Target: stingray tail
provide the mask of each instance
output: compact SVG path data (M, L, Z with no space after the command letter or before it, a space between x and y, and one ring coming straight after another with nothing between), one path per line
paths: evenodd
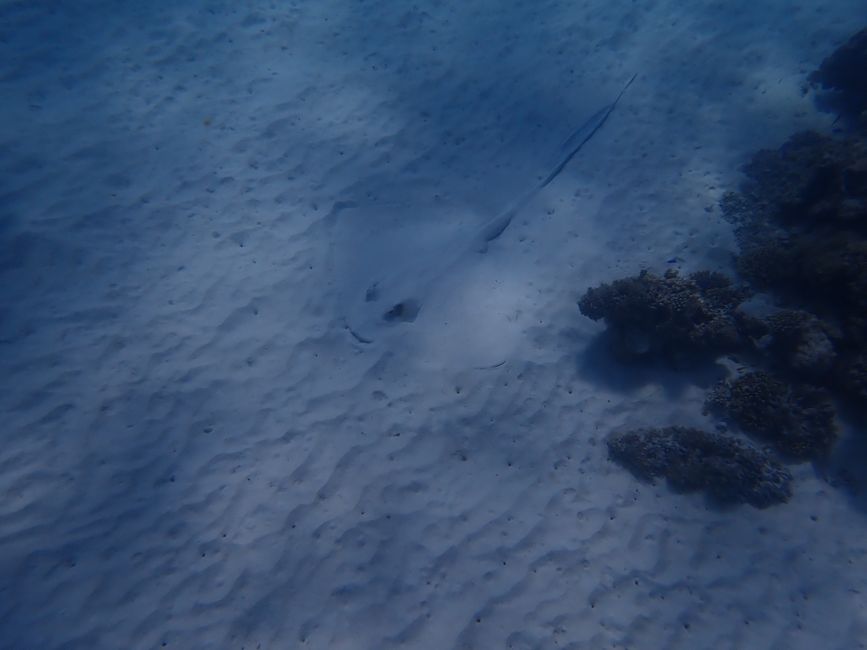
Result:
M542 189L552 182L562 171L565 167L583 147L601 128L610 116L627 90L636 78L638 74L634 74L628 81L614 100L609 104L601 109L587 120L573 135L569 137L564 145L567 149L567 154L539 185L537 189Z

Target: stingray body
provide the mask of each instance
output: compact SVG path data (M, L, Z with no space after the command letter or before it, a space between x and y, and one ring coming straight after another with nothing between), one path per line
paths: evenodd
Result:
M443 228L437 233L413 232L423 220L409 220L404 217L407 211L419 212L420 207L399 205L379 207L378 219L355 219L366 228L364 233L353 232L351 226L345 229L345 245L340 254L346 270L342 279L345 291L341 304L346 328L355 340L363 344L374 343L383 329L401 323L414 323L424 309L425 298L433 285L440 281L469 256L487 252L489 245L507 231L516 216L547 186L551 183L604 125L635 78L633 75L614 99L592 115L564 141L558 161L539 182L511 205L468 236L459 215L453 218L454 225ZM406 241L426 241L427 250L405 251ZM400 263L401 257L411 256L410 265ZM432 221L442 225L442 214ZM431 208L445 213L442 205ZM344 220L345 215L338 214L337 222ZM386 214L389 209L395 211L393 216ZM381 225L371 226L370 221L376 221Z

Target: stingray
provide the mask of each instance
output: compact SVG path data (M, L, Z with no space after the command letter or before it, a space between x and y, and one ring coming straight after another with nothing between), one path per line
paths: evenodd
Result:
M501 212L467 235L460 210L445 210L443 205L427 206L408 205L376 206L376 213L351 214L358 206L348 203L336 204L331 216L339 223L346 223L344 235L347 239L339 254L342 264L348 269L341 279L346 292L341 301L342 318L345 328L360 344L372 344L384 327L415 322L424 308L424 301L433 286L472 256L486 253L490 245L507 231L514 219L540 192L557 178L568 164L603 127L637 76L633 75L614 99L587 118L562 144L555 165L529 190ZM426 209L436 212L430 220L404 218L408 212L419 213ZM427 248L418 247L410 251L406 250L405 242L424 242ZM436 223L435 230L425 231L425 223ZM409 264L400 265L402 255ZM397 270L383 274L389 268Z

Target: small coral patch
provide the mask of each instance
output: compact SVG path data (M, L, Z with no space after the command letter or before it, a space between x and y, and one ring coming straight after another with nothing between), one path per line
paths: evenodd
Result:
M649 481L665 477L672 488L681 492L703 491L713 500L723 504L747 503L759 509L787 501L791 495L791 474L765 452L732 437L691 428L673 426L664 428L648 428L612 434L607 441L610 458L628 469L638 478Z

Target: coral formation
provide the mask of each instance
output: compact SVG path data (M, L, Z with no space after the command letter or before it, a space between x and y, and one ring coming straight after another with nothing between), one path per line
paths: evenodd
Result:
M747 503L760 508L787 501L791 494L791 476L783 467L764 452L734 438L691 428L673 426L659 429L650 428L612 434L607 441L610 457L641 479L650 481L664 476L672 488L682 492L703 491L715 501L726 504Z
M848 397L853 403L863 409L867 404L867 348L858 353L847 356L839 363L835 370L835 382L844 396Z
M580 313L594 320L605 319L610 331L613 350L618 357L628 360L658 356L680 365L715 356L741 347L744 342L736 310L747 294L743 290L733 287L729 279L718 273L700 272L683 279L673 270L660 277L646 271L638 275L588 289L579 302Z
M809 80L814 86L819 86L829 92L822 98L822 104L851 120L858 122L863 126L867 124L867 82L865 82L865 70L867 70L867 29L863 29L821 63L821 67L810 75Z
M722 201L723 212L740 230L749 225L745 238L750 242L758 233L775 238L788 233L799 233L827 228L838 230L845 227L867 232L867 218L864 213L867 196L867 144L863 137L855 135L845 138L834 138L813 132L802 132L793 136L779 148L759 150L743 168L746 177L738 192L725 195Z
M724 381L711 391L707 400L707 410L721 412L745 432L769 443L787 458L800 461L816 458L826 454L837 435L834 413L826 392L813 386L787 384L762 371L754 371L741 376L732 381Z
M749 294L718 273L696 273L684 279L671 271L661 278L648 272L589 289L578 303L582 314L594 320L605 319L616 356L629 360L659 356L678 364L742 350L760 368L721 383L707 395L706 411L717 411L747 434L764 442L790 461L801 461L825 457L838 436L831 396L848 398L857 410L867 408L867 81L867 28L826 59L808 80L825 91L824 105L857 129L845 137L832 137L812 132L797 133L779 148L757 151L743 169L745 178L737 192L728 192L720 202L725 217L734 225L740 251L736 259L737 274L755 290L769 292L777 302L774 314L761 318L739 307ZM608 442L610 457L648 481L664 475L672 486L687 491L702 490L722 501L748 502L761 507L788 499L790 476L765 453L729 437L677 427L633 431L612 436Z
M840 333L811 313L800 310L783 310L772 315L764 321L766 333L762 344L772 364L785 372L804 379L819 382L825 381L838 361L834 340L840 338Z
M775 366L863 404L867 394L863 360L867 357L867 138L853 135L841 140L807 132L795 136L777 150L759 151L744 169L747 177L739 193L729 193L722 201L723 212L735 225L741 252L736 262L739 273L757 289L770 291L784 304L795 308L773 318L765 325L773 340L767 349Z

